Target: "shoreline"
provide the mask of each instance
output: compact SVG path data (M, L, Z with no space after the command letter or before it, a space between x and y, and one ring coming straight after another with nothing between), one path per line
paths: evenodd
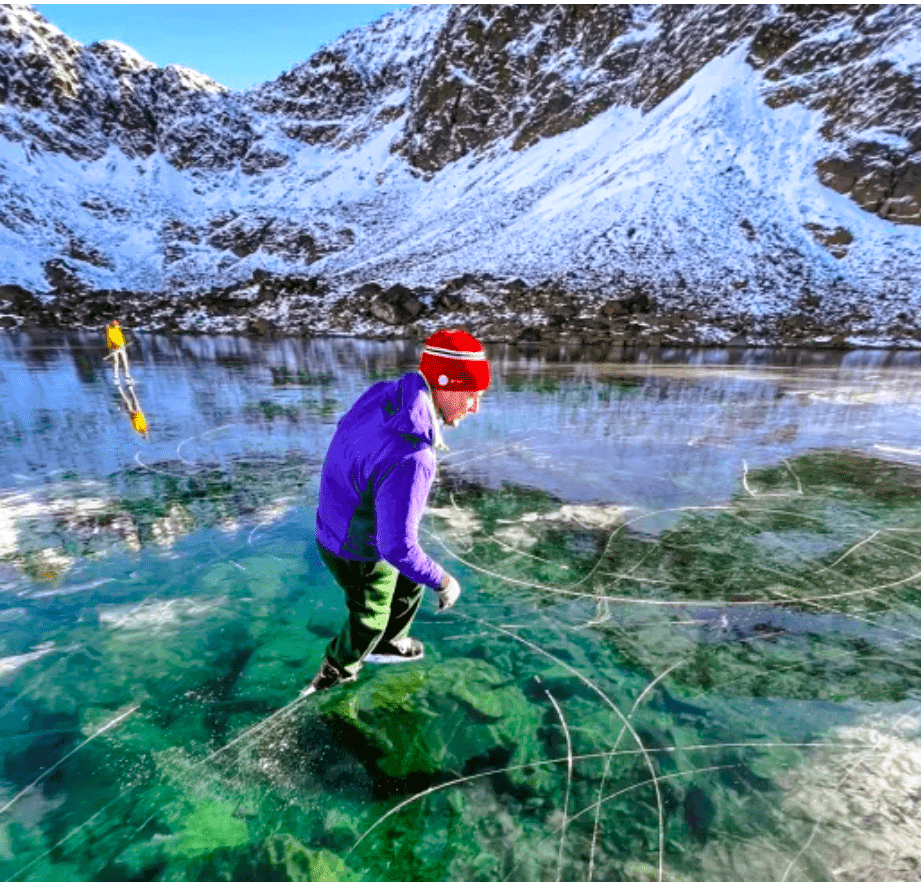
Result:
M559 336L538 340L490 339L480 337L491 358L537 360L550 364L678 364L696 354L705 358L694 363L699 366L727 367L774 363L778 366L820 366L865 353L869 362L879 367L879 358L888 354L905 368L916 362L921 368L921 344L901 345L893 341L865 339L846 345L833 345L829 342L808 342L693 343L671 340L594 343L588 345ZM415 352L424 342L425 336L415 334L323 332L317 333L273 330L267 333L201 328L186 330L152 329L122 324L141 350L171 349L170 341L232 339L268 347L301 340L304 344L342 341L393 346L413 353L404 359L408 363L415 358ZM53 341L66 342L74 349L105 349L102 340L103 327L62 328L46 325L22 325L0 329L0 338L43 349Z
M485 343L511 344L527 350L562 346L586 351L597 360L605 360L610 352L626 349L788 348L849 351L858 348L921 351L921 321L901 312L894 316L856 312L856 308L821 306L821 298L791 301L790 310L760 314L729 305L725 297L690 305L675 293L617 286L576 290L555 279L532 282L464 276L437 287L383 286L377 283L310 278L276 277L257 274L248 283L182 292L101 290L74 284L38 294L15 285L0 285L0 330L33 329L98 331L114 319L133 331L165 334L204 333L273 338L296 337L343 337L371 340L423 340L441 327L462 327Z

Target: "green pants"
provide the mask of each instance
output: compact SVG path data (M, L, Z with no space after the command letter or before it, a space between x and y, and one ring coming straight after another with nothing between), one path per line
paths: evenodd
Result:
M335 665L349 673L356 673L362 666L363 659L381 642L390 642L405 637L421 604L424 587L403 575L392 565L385 561L368 562L347 560L334 555L318 543L320 556L344 592L349 613L349 617L338 636L332 640L327 649L327 655Z

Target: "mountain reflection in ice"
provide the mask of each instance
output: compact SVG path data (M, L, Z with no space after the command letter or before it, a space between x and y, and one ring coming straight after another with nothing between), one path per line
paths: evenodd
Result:
M358 684L306 700L295 698L344 615L342 596L316 555L312 529L318 470L336 419L372 380L413 368L417 349L409 343L138 337L131 367L151 430L147 440L132 431L94 337L0 337L0 757L0 877L12 880L304 880L509 879L682 880L911 879L921 859L919 697L916 676L921 666L921 445L917 444L921 369L914 354L670 353L592 363L491 349L495 380L478 415L449 433L424 527L425 543L459 578L465 591L456 609L438 616L428 604L415 626L428 651L423 663L365 670Z

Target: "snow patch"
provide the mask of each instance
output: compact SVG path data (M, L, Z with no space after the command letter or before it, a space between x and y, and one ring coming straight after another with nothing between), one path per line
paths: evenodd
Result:
M852 142L859 142L863 141L879 143L897 150L910 150L912 146L910 142L902 136L894 132L879 128L875 128L854 132L851 136Z
M164 72L172 74L177 77L182 85L187 89L214 94L224 94L229 91L227 87L217 82L207 75L185 66L176 64L169 64L164 68Z
M898 71L910 75L921 74L921 36L916 33L910 33L905 37L887 48L882 57L892 63Z

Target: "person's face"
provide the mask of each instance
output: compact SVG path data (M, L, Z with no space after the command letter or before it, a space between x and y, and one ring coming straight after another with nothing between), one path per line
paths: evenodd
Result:
M456 391L434 390L434 401L446 424L453 427L469 414L476 413L479 409L482 391Z

